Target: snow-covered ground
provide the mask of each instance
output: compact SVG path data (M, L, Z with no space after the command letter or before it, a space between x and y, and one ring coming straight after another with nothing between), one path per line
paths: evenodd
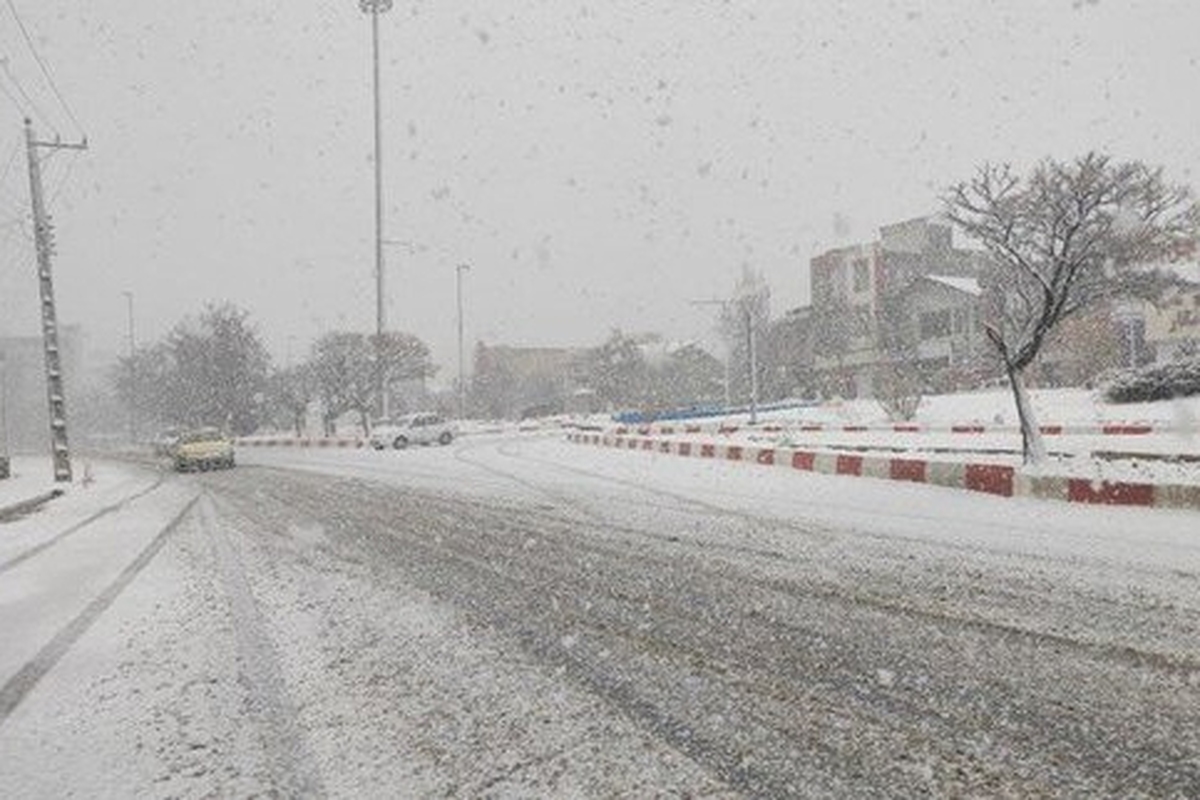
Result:
M1030 396L1039 424L1080 425L1108 423L1148 423L1196 431L1200 421L1200 396L1148 403L1114 404L1105 402L1097 391L1082 389L1033 389ZM1018 424L1012 395L1008 389L990 389L973 392L925 396L919 405L914 422L930 426L974 423L992 426L1014 426ZM836 400L817 405L786 410L765 412L758 417L765 421L868 425L892 423L876 400ZM729 419L744 422L749 416L742 414Z
M1001 652L1040 637L1073 643L1067 652L1133 651L1172 663L1193 663L1200 544L1192 512L1067 505L648 453L581 447L547 431L472 435L451 446L377 452L364 449L243 448L236 470L189 476L105 461L89 464L89 480L27 517L0 526L0 782L16 796L177 796L328 793L335 796L447 793L535 796L728 792L706 763L647 731L583 685L521 651L493 624L526 618L512 612L481 626L439 594L440 578L415 570L409 584L395 570L425 549L534 593L533 610L571 601L581 584L560 598L503 572L524 563L543 581L541 551L551 530L583 548L565 564L584 565L608 549L669 564L684 555L720 576L735 568L767 584L817 581L819 597L850 592L852 608L902 608L900 620L965 618L971 632L1003 630ZM910 689L905 659L881 640L868 679L890 693ZM375 525L407 542L395 564L380 564L353 549ZM566 652L584 652L592 638L578 634L578 610L549 639ZM610 647L651 635L639 626L594 652L603 674L631 675L629 665L606 667ZM694 694L703 685L693 665L662 685ZM1193 690L1172 683L1154 695L1175 710ZM463 549L507 530L491 561ZM611 601L607 572L582 608ZM21 474L49 473L49 461L22 460ZM652 650L647 670L675 651ZM1051 663L1031 651L1013 663ZM326 502L324 494L351 499L351 505ZM706 605L695 597L684 620Z

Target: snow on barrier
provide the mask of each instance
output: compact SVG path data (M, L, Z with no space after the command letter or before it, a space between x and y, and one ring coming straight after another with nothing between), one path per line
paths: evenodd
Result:
M566 439L575 443L719 460L736 461L834 475L844 475L929 484L1008 497L1020 496L1095 504L1143 506L1200 510L1200 485L1177 485L1127 482L1094 481L1084 478L1026 475L1011 465L926 460L919 458L848 454L780 447L700 441L668 440L645 435L623 435L618 433L570 433Z
M706 423L623 426L615 428L615 435L668 436L682 434L717 434L726 435L741 432L780 433L809 432L850 433L878 432L930 434L958 434L975 435L999 433L1020 433L1020 427L1008 425L986 425L979 423L964 423L935 426L916 423L875 424L848 424L800 423L735 424L729 423ZM1089 436L1098 435L1131 436L1175 432L1174 428L1168 425L1156 425L1148 423L1104 423L1091 425L1046 424L1038 426L1042 434L1048 436Z

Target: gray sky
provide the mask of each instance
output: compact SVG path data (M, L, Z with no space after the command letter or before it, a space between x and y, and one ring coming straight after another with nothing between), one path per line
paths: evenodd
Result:
M713 312L687 301L728 295L744 264L762 272L772 287L775 312L807 302L807 260L825 248L873 238L879 225L937 211L939 191L987 159L1027 166L1045 155L1068 158L1094 148L1163 165L1171 178L1191 183L1200 169L1200 105L1192 98L1200 71L1200 5L1193 0L940 0L818 0L608 0L598 3L552 0L399 0L382 20L386 217L387 253L389 327L412 331L430 343L447 379L455 367L454 264L466 262L467 343L598 344L612 327L711 339ZM279 362L302 351L324 329L374 329L370 27L354 0L206 0L190 4L153 0L12 0L90 142L89 152L56 154L45 166L58 238L56 282L62 321L83 323L95 350L124 348L126 289L134 293L139 341L153 340L210 300L230 300L249 310ZM0 8L0 182L0 333L37 332L32 245L14 220L28 213L21 121L28 93L41 136L79 136L33 61L4 0Z

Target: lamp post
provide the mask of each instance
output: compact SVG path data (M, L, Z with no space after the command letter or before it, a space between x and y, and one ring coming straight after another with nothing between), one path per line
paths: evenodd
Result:
M375 231L376 326L376 371L375 378L379 417L387 417L388 406L384 383L384 371L382 362L383 336L385 325L383 236L382 231L383 202L380 93L379 43L379 15L390 10L394 0L359 0L360 10L371 15L372 31L374 149Z
M464 326L462 291L462 273L470 270L470 266L466 264L457 264L456 269L457 323L458 345L458 415L460 420L465 417L465 392L463 330Z
M133 292L129 291L122 292L127 302L127 324L130 390L129 409L129 432L131 444L137 443L136 409L138 395L136 357L136 346L134 328Z

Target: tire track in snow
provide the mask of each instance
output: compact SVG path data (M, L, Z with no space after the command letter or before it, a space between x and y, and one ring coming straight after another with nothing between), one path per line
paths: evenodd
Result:
M0 688L0 726L4 723L41 680L108 609L122 592L153 559L195 506L198 499L194 498L166 525L108 587L86 606L83 611L62 628L42 649ZM122 506L123 502L93 516L92 520ZM58 540L80 528L76 527L58 535Z
M266 622L255 599L243 565L226 527L220 520L212 496L205 492L199 504L200 526L209 534L222 583L229 601L238 650L239 678L246 692L248 715L261 725L264 754L272 777L274 789L285 797L322 797L326 795L317 766L308 748L296 709L288 693L279 658L269 636Z

